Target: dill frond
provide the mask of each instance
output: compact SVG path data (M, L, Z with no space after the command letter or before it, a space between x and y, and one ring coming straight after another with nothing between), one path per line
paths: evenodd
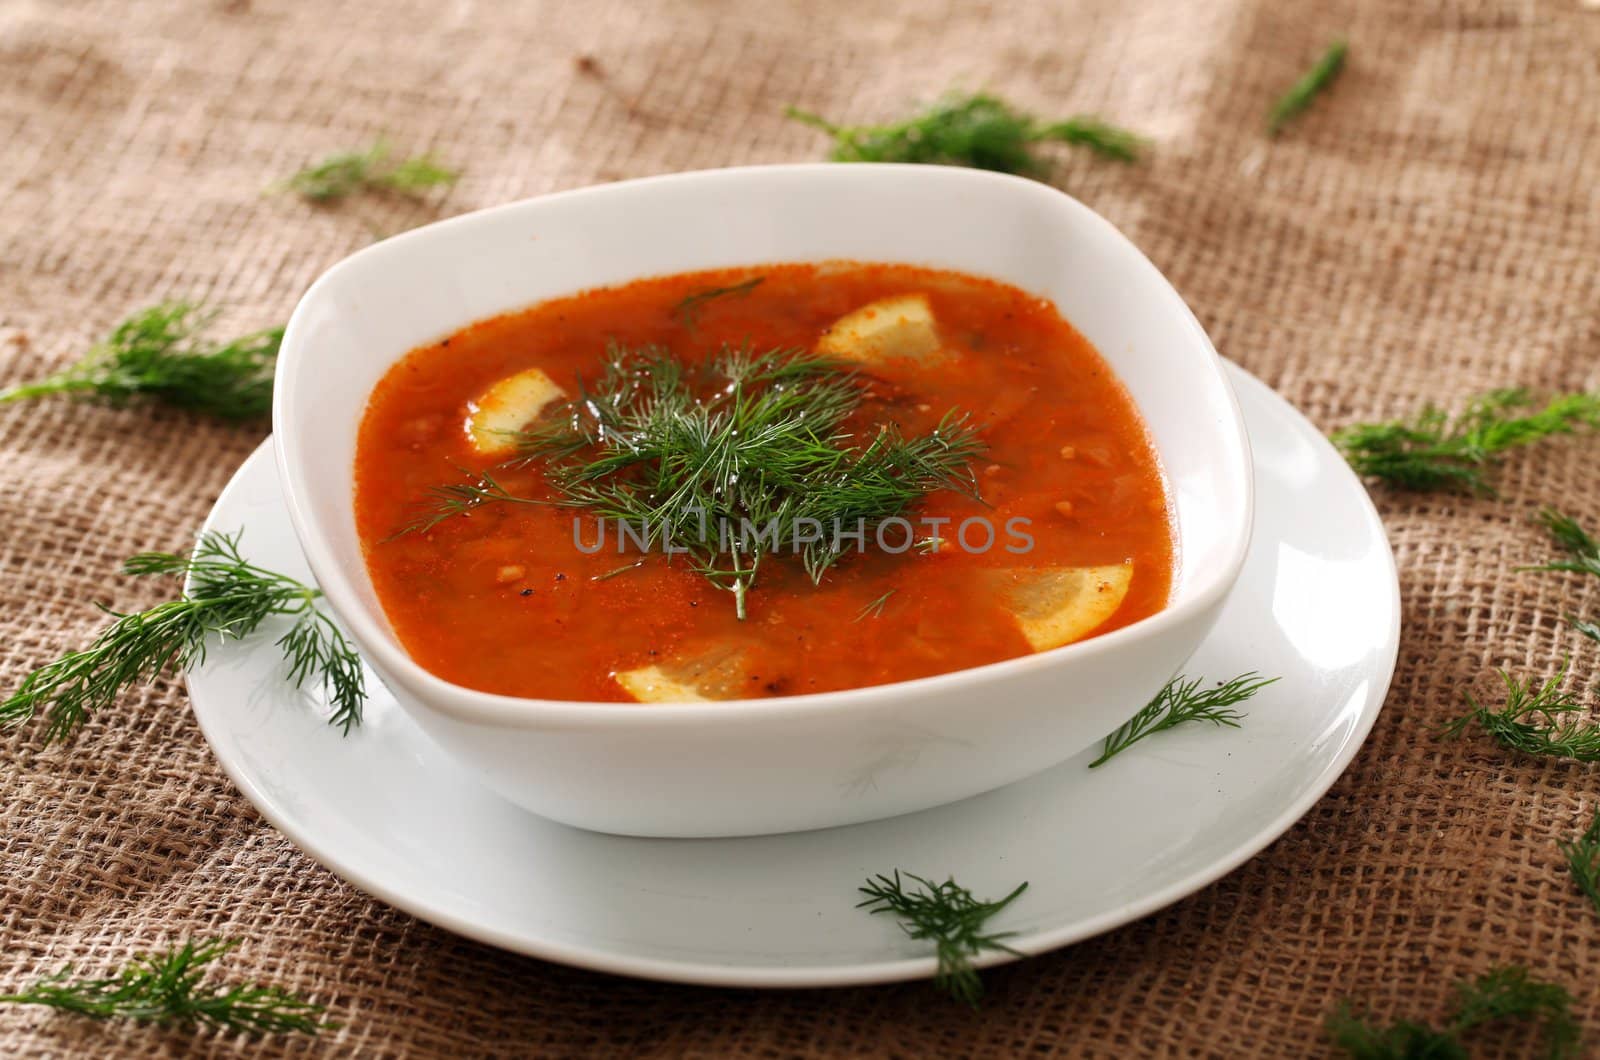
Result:
M1330 87L1342 70L1348 53L1348 43L1343 40L1335 40L1308 72L1275 101L1268 114L1267 129L1269 136L1276 137L1294 119L1310 107L1313 101Z
M1595 908L1596 912L1600 914L1600 808L1598 806L1588 827L1577 839L1558 841L1558 846L1567 861L1574 882Z
M1379 1026L1366 1017L1357 1016L1349 1002L1342 1002L1325 1020L1325 1030L1334 1045L1356 1060L1411 1060L1418 1057L1427 1060L1469 1060L1469 1055L1451 1035L1411 1021L1401 1021L1388 1026Z
M1539 565L1519 567L1518 571L1552 571L1585 573L1600 577L1600 542L1572 518L1551 507L1544 507L1537 513L1535 520L1543 526L1558 546L1567 552L1571 559ZM1568 622L1576 632L1600 643L1600 623L1568 615Z
M1481 704L1469 693L1464 696L1471 710L1443 727L1439 735L1448 738L1459 736L1475 723L1504 748L1530 755L1569 758L1585 762L1600 760L1600 724L1579 720L1584 708L1571 693L1559 688L1568 670L1564 664L1555 675L1541 682L1536 677L1521 682L1503 670L1496 671L1506 690L1506 704L1496 712Z
M415 195L437 186L454 184L460 174L443 166L429 154L396 161L390 160L391 149L386 139L381 137L365 150L336 153L305 167L271 189L290 191L313 203L332 203L359 192L388 191L406 195Z
M889 600L895 593L896 589L890 589L863 607L854 620L858 622L868 618L876 618L882 615Z
M1548 1056L1555 1060L1576 1054L1582 1032L1570 1011L1575 999L1563 985L1534 980L1525 968L1506 966L1492 969L1474 981L1456 984L1456 1014L1450 1023L1451 1030L1457 1033L1485 1024L1506 1019L1532 1019L1542 1022Z
M467 514L483 504L500 502L531 504L548 503L537 499L513 494L488 471L476 473L461 469L468 481L431 487L427 492L427 500L411 520L390 536L389 540L408 534L424 532L453 517Z
M1543 409L1532 410L1532 397L1523 389L1502 389L1480 396L1453 418L1431 404L1410 420L1354 425L1335 432L1331 438L1358 474L1401 488L1420 491L1448 489L1491 496L1496 494L1485 472L1509 449L1529 445L1551 436L1571 433L1581 426L1600 426L1600 394L1580 393L1554 396Z
M1088 115L1055 122L1041 122L991 95L981 93L969 95L952 94L904 122L873 126L839 126L817 115L791 106L784 111L788 117L823 131L836 141L829 158L842 162L897 162L964 166L1036 177L1046 166L1032 151L1035 144L1052 141L1084 147L1102 156L1121 161L1134 161L1145 142L1137 135Z
M1185 679L1180 676L1171 681L1146 705L1127 722L1105 738L1100 756L1090 763L1089 768L1096 768L1142 739L1188 722L1208 721L1215 725L1237 728L1245 715L1230 708L1235 704L1245 701L1280 678L1263 679L1251 672L1202 690L1203 678Z
M374 181L378 187L404 194L416 194L438 186L452 185L461 177L458 172L445 167L430 155L425 154L403 160L389 169L376 175Z
M1143 137L1124 128L1116 126L1090 115L1083 115L1044 125L1037 130L1039 139L1083 147L1103 157L1118 161L1129 162L1137 161L1146 141Z
M1582 1029L1572 1013L1574 998L1564 986L1533 979L1524 967L1505 966L1494 968L1474 980L1456 983L1454 1012L1443 1031L1407 1020L1384 1028L1354 1013L1348 1001L1341 1003L1325 1022L1326 1031L1335 1045L1357 1060L1466 1060L1471 1055L1459 1039L1466 1032L1483 1025L1506 1020L1536 1021L1542 1030L1546 1056L1552 1060L1567 1060L1580 1054Z
M589 580L596 582L606 581L642 566L645 561L641 559L633 562L624 564L602 573L591 576Z
M1543 571L1559 571L1585 573L1600 577L1600 542L1572 518L1551 507L1545 507L1538 512L1535 518L1557 544L1570 555L1569 560L1520 568L1520 570Z
M79 361L57 374L0 391L0 403L55 394L67 394L98 398L117 406L141 397L234 422L258 419L271 410L274 367L284 329L266 329L220 345L199 337L212 318L193 303L171 302L147 308L126 319Z
M892 426L879 428L860 445L843 426L862 401L862 384L851 370L800 350L724 350L704 365L689 367L660 348L612 349L602 379L516 437L519 451L511 464L540 466L556 498L551 502L514 496L487 476L479 484L437 488L434 506L398 532L415 532L490 500L556 504L610 521L627 523L649 549L683 554L693 569L733 596L737 615L745 618L747 595L768 555L794 552L815 584L844 556L849 545L834 527L862 528L870 536L883 520L900 515L933 490L947 489L978 496L970 465L984 446L965 416L953 412L926 436L907 437Z
M957 999L976 1009L983 995L982 984L971 959L989 950L1022 955L1004 943L1016 932L986 932L987 923L1023 893L1029 885L1025 881L999 901L980 901L967 889L948 879L942 885L908 872L903 876L897 868L891 875L877 874L858 890L867 897L857 905L873 914L888 913L898 918L905 933L914 940L934 942L937 965L935 985ZM908 891L903 880L911 881L918 886Z
M139 955L116 976L107 978L71 979L72 965L40 979L20 993L0 995L0 1003L39 1005L96 1019L122 1018L142 1022L181 1027L205 1026L257 1035L296 1032L312 1034L337 1025L320 1021L324 1008L281 989L256 985L216 985L203 982L208 966L237 945L234 941L212 940L185 944L161 955Z
M335 623L315 606L321 590L247 562L238 551L239 534L205 533L189 555L155 552L138 554L125 561L125 575L190 577L190 594L134 613L109 612L115 620L86 649L70 652L26 676L16 690L0 704L0 726L17 726L45 711L45 743L65 742L96 712L110 707L123 689L154 677L168 668L188 669L203 662L212 639L235 639L250 635L271 615L294 615L295 622L277 643L289 666L289 677L298 687L315 675L328 688L333 711L330 722L347 732L360 722L365 695L361 660Z
M765 281L765 276L757 276L740 283L694 292L681 299L674 307L673 314L681 326L692 331L697 327L700 314L707 303L721 298L740 297L748 294Z

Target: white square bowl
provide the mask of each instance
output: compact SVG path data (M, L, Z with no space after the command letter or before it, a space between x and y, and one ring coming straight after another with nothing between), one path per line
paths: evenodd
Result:
M859 822L935 806L1017 781L1075 754L1126 720L1172 676L1208 631L1243 564L1252 523L1252 471L1244 424L1217 355L1192 313L1151 263L1110 224L1074 199L1041 183L985 172L944 167L822 164L725 169L637 180L539 197L435 223L362 250L331 268L303 297L289 322L279 359L274 416L276 454L295 530L328 602L396 698L430 736L505 797L543 816L585 828L648 836L717 836L782 832ZM1099 350L1134 398L1155 443L1175 509L1179 562L1169 606L1153 616L1091 640L1024 657L923 679L841 692L731 702L643 705L526 699L479 692L444 681L412 662L389 626L368 575L354 519L353 472L359 423L374 385L404 353L478 320L580 290L664 274L732 266L835 259L914 264L992 277L1049 299Z

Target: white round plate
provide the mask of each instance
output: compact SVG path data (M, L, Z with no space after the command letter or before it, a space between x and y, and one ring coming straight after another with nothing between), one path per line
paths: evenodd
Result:
M864 825L782 836L707 840L638 839L583 832L537 818L498 798L427 740L370 673L366 723L343 738L316 693L291 690L271 635L222 646L188 680L195 713L222 766L265 817L312 857L359 888L426 921L509 950L612 973L707 984L783 987L868 983L930 976L936 967L925 946L908 939L891 919L857 910L858 888L870 874L898 869L931 878L953 877L980 897L999 897L1026 879L1029 890L993 923L1023 955L1061 947L1142 917L1212 882L1261 850L1309 809L1346 767L1375 721L1393 672L1399 633L1398 582L1383 528L1361 485L1330 445L1306 420L1256 379L1231 368L1256 457L1257 517L1252 553L1220 620L1184 671L1214 681L1252 670L1282 679L1249 702L1239 730L1195 724L1151 737L1091 772L1092 750L1029 780L949 806ZM254 563L309 578L281 500L272 455L265 444L241 467L212 512L207 529L243 532L243 551ZM992 953L980 965L1013 959Z

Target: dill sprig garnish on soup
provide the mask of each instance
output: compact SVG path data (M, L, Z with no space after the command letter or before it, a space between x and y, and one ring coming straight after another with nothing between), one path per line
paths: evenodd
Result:
M1173 565L1171 518L1155 454L1131 400L1096 352L1045 299L989 280L913 267L839 262L764 266L661 277L562 298L473 325L407 355L377 385L360 429L356 513L377 595L403 644L422 666L465 686L516 695L588 700L719 700L836 690L927 676L1043 651L1128 624L1165 606Z
M908 437L894 424L882 424L863 438L846 430L846 422L861 406L865 382L843 365L796 350L727 350L693 370L663 350L613 350L600 382L554 414L551 428L518 436L519 458L541 462L561 504L641 529L645 548L682 548L691 567L732 595L737 616L746 617L746 600L773 543L804 541L797 553L813 583L844 556L847 543L831 533L813 541L805 528L845 525L874 535L883 520L901 515L928 493L943 489L978 495L970 464L985 448L965 413L950 411L930 432ZM761 532L724 538L722 529L749 525Z
M814 540L806 528L846 524L874 534L883 520L900 515L932 490L949 489L979 496L970 464L984 448L964 413L952 411L927 434L907 438L893 425L881 425L862 445L844 424L860 408L865 382L848 366L796 350L724 350L710 361L691 368L665 350L613 348L598 382L549 414L545 426L513 433L517 463L541 465L556 494L554 503L635 528L644 549L681 549L691 566L718 588L731 592L738 617L746 618L748 595L773 545L800 540L799 559L814 583L844 555L845 543L830 534ZM436 487L432 505L402 529L423 530L487 501L519 501L486 472L474 482ZM728 528L758 527L757 534L729 535Z
M749 294L764 281L764 277L756 276L738 283L694 291L680 299L674 308L674 314L678 320L686 329L693 331L697 325L699 316L706 304L717 299L735 297Z
M410 519L398 528L393 536L397 537L412 533L424 533L452 517L468 514L481 505L493 503L537 504L548 503L540 498L520 496L511 492L497 480L492 469L474 473L463 470L465 477L463 481L429 486L424 502Z

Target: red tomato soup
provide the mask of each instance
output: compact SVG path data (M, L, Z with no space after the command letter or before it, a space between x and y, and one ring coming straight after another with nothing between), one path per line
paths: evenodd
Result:
M650 701L782 696L878 685L993 663L1117 629L1159 611L1168 600L1176 559L1170 506L1155 452L1132 400L1094 348L1047 301L994 281L909 266L834 262L745 268L660 277L561 298L475 324L402 358L375 387L361 424L356 465L356 513L369 571L390 623L415 661L442 678L470 688L518 696L568 700ZM582 492L585 481L623 490L623 512L668 510L685 497L664 495L709 454L740 459L775 420L785 441L740 465L738 488L769 500L798 466L813 474L790 489L787 511L850 511L848 483L872 464L871 497L891 497L870 522L820 527L822 552L839 548L815 582L795 539L765 543L752 577L744 571L763 542L739 552L740 526L723 526L730 550L705 559L720 543L713 525L694 547L663 551L678 538L641 541L648 526L626 534ZM847 408L821 411L780 372L765 388L751 387L743 433L727 433L731 382L718 368L730 355L757 359L775 351L768 364L798 365ZM658 459L639 463L640 436L594 413L610 399L647 407L659 376L639 372L648 358L690 399L656 416ZM920 465L884 453L914 443L943 461L944 480L907 487ZM969 427L970 460L941 447ZM836 422L810 440L803 433L830 414ZM619 447L610 478L592 478ZM634 367L607 376L612 357Z

